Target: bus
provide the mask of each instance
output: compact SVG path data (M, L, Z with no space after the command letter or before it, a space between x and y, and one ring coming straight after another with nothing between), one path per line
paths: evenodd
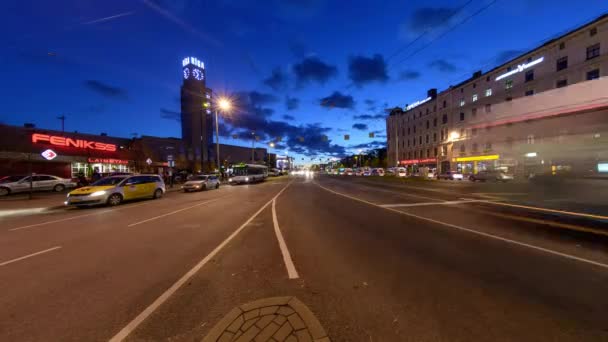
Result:
M261 182L265 180L268 176L268 167L263 165L251 164L239 164L234 166L232 175L229 179L230 184L252 183Z

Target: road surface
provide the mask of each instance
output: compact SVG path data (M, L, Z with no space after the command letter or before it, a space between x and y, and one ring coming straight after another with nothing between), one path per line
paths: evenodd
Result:
M254 185L237 186L197 193L171 193L159 200L141 201L116 207L56 211L34 215L4 217L0 222L0 340L13 341L200 341L232 308L264 297L295 296L312 311L332 341L469 341L608 340L608 261L606 227L601 218L571 215L525 207L504 206L496 193L485 195L485 185L475 185L480 191L448 183L433 185L413 182L406 185L355 178L322 176L311 178L285 178Z

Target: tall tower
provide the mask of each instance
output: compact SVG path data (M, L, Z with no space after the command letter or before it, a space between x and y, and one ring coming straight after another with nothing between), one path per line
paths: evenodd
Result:
M205 169L206 164L209 160L209 150L212 139L211 108L211 90L206 87L206 75L204 63L196 58L192 57L187 57L182 60L182 65L183 83L181 87L181 115L182 137L187 149L187 156L190 166L194 171L196 163L200 162L201 169Z

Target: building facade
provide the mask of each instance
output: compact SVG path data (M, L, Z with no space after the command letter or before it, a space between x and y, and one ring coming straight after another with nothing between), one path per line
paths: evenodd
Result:
M485 73L479 71L466 81L438 93L433 88L420 100L403 108L394 108L387 119L387 138L389 165L408 166L413 173L422 165L441 172L449 170L472 174L484 169L502 169L525 175L550 172L573 171L584 173L596 171L608 158L605 154L608 116L606 99L608 95L608 29L608 15L604 15L558 38L552 40Z

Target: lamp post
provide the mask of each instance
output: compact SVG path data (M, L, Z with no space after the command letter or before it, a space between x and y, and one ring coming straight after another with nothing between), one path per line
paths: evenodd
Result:
M216 153L217 167L220 174L221 175L220 147L219 142L219 127L218 112L220 109L225 112L229 111L231 108L231 103L228 99L224 98L220 98L215 109L215 113L216 143Z

